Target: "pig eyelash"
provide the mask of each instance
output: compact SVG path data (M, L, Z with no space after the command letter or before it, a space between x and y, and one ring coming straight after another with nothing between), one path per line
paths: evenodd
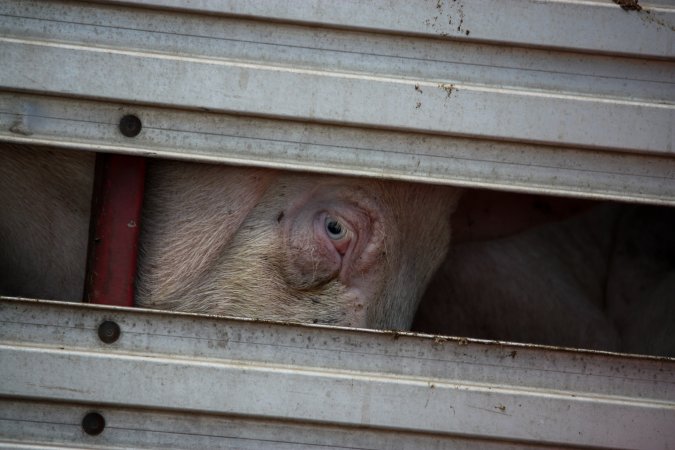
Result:
M340 240L344 238L347 234L347 228L338 220L330 216L326 216L324 223L324 227L328 236L332 240Z

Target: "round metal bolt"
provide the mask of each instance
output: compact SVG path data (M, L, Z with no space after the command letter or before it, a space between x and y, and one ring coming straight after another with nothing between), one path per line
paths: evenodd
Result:
M112 321L105 321L99 325L98 331L98 335L101 340L105 343L110 344L116 341L119 337L121 332L118 324Z
M98 435L104 430L105 426L105 421L104 417L100 414L95 412L90 412L85 415L82 420L82 427L84 431L88 434L93 436Z
M125 115L120 119L119 126L120 131L124 136L129 137L134 137L138 135L141 131L142 127L142 122L137 116L133 115Z

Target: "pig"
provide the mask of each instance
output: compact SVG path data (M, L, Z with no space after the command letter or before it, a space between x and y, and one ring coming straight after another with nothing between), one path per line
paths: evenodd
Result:
M60 151L44 149L40 150L0 143L0 295L22 296L36 298L77 301L81 300L85 277L85 273L89 220L94 164L94 158L91 154Z
M138 307L369 328L408 329L425 287L447 252L450 236L450 217L460 192L458 188L374 179L299 173L260 168L235 167L155 159L149 161L142 218L135 301ZM2 144L0 155L0 294L66 300L81 300L83 289L94 160L92 153Z
M430 284L413 325L414 330L450 335L579 348L668 356L675 355L675 208L545 198L485 191L473 192L465 196L453 220L453 245L447 258Z
M675 209L558 199L474 190L464 192L459 210L450 219L461 191L457 188L378 180L149 159L136 286L136 303L143 307L287 321L388 329L408 329L427 284L412 330L440 334L646 354L675 355ZM8 145L0 145L0 294L77 301L82 297L94 161L93 153ZM447 253L452 228L454 245Z

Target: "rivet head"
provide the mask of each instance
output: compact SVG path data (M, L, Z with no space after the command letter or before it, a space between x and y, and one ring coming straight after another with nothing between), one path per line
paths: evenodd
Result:
M141 120L137 116L133 115L124 115L120 120L119 125L119 129L122 134L127 137L135 137L141 132L142 126Z
M118 324L112 321L105 321L99 325L98 331L98 335L101 340L105 343L109 344L113 343L118 340L121 332Z
M90 412L85 415L82 420L82 427L84 432L88 434L93 436L98 435L104 431L105 425L105 421L104 417L100 414L96 412Z

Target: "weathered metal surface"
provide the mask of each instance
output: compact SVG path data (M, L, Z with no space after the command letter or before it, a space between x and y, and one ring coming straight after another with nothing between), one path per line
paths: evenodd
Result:
M111 10L109 22L97 26L94 10L81 7L59 19L67 31L29 32L64 11L56 6L51 10L41 5L28 12L22 3L21 14L7 5L5 19L7 37L3 41L5 67L2 85L7 89L37 91L154 104L160 103L188 109L198 108L251 115L270 115L287 119L332 122L365 127L380 127L500 139L671 153L673 137L662 131L675 121L672 105L641 101L639 90L616 98L580 97L573 91L558 89L548 95L511 86L505 80L481 86L481 77L467 76L464 82L444 73L439 80L422 71L416 76L402 78L392 66L406 52L390 51L392 61L366 69L365 64L356 64L357 73L336 66L335 62L316 70L334 50L327 41L315 43L313 33L305 33L304 39L298 39L301 30L294 30L294 44L309 48L302 58L311 60L314 52L325 53L306 67L300 62L263 58L264 52L253 48L268 43L258 35L265 29L254 26L254 33L222 34L196 22L196 18L186 27L159 26L157 14L148 13L142 22ZM534 54L521 59L522 68L512 63L507 69L529 71L527 66L544 69ZM250 34L256 40L233 56L228 49L232 39L243 40ZM348 50L364 59L376 49L354 43ZM275 31L271 42L283 41L284 30L277 30L267 25L267 32ZM205 53L194 39L216 39ZM136 39L116 39L111 33L124 33L129 28ZM87 38L102 28L107 31L108 39L99 37L92 42ZM674 91L671 78L663 83L669 97ZM672 73L672 64L664 62L657 70ZM634 66L636 61L614 61L615 66ZM269 50L284 51L285 45L273 44ZM638 81L660 82L659 75ZM83 70L91 72L89 77L73 76ZM399 40L396 46L409 47L409 42ZM146 41L151 41L150 48L137 49ZM406 62L419 65L426 58ZM564 77L549 70L548 77ZM60 71L44 70L49 67L61 67ZM75 30L68 19L78 21ZM627 15L616 7L616 15ZM489 62L478 59L472 64ZM247 61L236 60L242 55ZM457 51L469 52L468 47ZM105 46L93 45L97 41Z
M357 75L333 71L319 72L311 70L227 61L201 60L197 57L165 56L60 44L45 45L7 37L3 42L5 63L3 87L10 90L45 91L52 94L66 93L87 98L97 97L116 102L136 101L144 104L165 103L184 109L201 109L257 116L270 116L290 120L305 120L371 128L388 128L426 133L460 135L500 140L514 140L593 147L606 147L626 151L633 150L668 154L672 152L672 136L661 131L675 123L672 106L620 99L586 98L556 93L556 97L502 88L472 86L458 83L390 78L384 73L376 75ZM97 79L82 79L72 74L85 67L95 69ZM64 60L68 69L60 76L40 68L62 66ZM157 74L190 74L186 76L157 78ZM148 80L140 90L132 80ZM637 130L626 124L638 124Z
M0 4L0 56L4 62L0 80L0 139L127 152L145 151L184 158L350 174L672 204L675 181L672 125L675 121L675 63L672 58L674 7L664 4L628 13L612 2L523 1L427 1L362 4L314 0L289 9L276 2L119 2L97 3L7 1ZM134 142L120 145L109 129L124 112L143 113L144 130Z
M675 4L672 0L640 1L642 10L631 13L622 10L616 1L606 0L577 1L571 0L436 0L418 1L396 0L377 0L364 3L357 0L345 0L338 2L327 0L306 0L290 8L284 0L256 2L236 0L204 0L187 4L179 0L107 0L107 3L131 4L202 12L265 19L272 17L282 20L329 27L350 28L447 38L508 43L514 45L541 46L604 53L617 53L672 58L675 54L671 33L675 24Z
M419 135L411 133L351 128L329 125L280 121L211 113L194 113L133 105L119 106L99 102L45 97L23 94L0 94L0 138L28 144L41 144L116 153L280 168L362 176L374 176L424 182L449 183L477 187L486 186L516 191L574 195L579 197L606 198L675 205L675 159L634 154L607 152L591 152L583 150L471 139L449 136ZM116 121L128 111L143 117L145 128L132 142L119 134ZM29 135L12 132L2 134L7 129L31 130Z
M97 306L5 299L0 301L0 428L0 435L7 445L14 439L45 444L164 446L189 447L200 446L267 447L316 445L331 448L422 448L520 446L530 443L618 448L667 448L675 439L675 362L671 359L571 351L407 334L282 324ZM102 433L93 437L80 430L83 416L92 410L105 417L106 426ZM105 320L117 322L121 330L120 338L109 345L100 341L97 327Z

